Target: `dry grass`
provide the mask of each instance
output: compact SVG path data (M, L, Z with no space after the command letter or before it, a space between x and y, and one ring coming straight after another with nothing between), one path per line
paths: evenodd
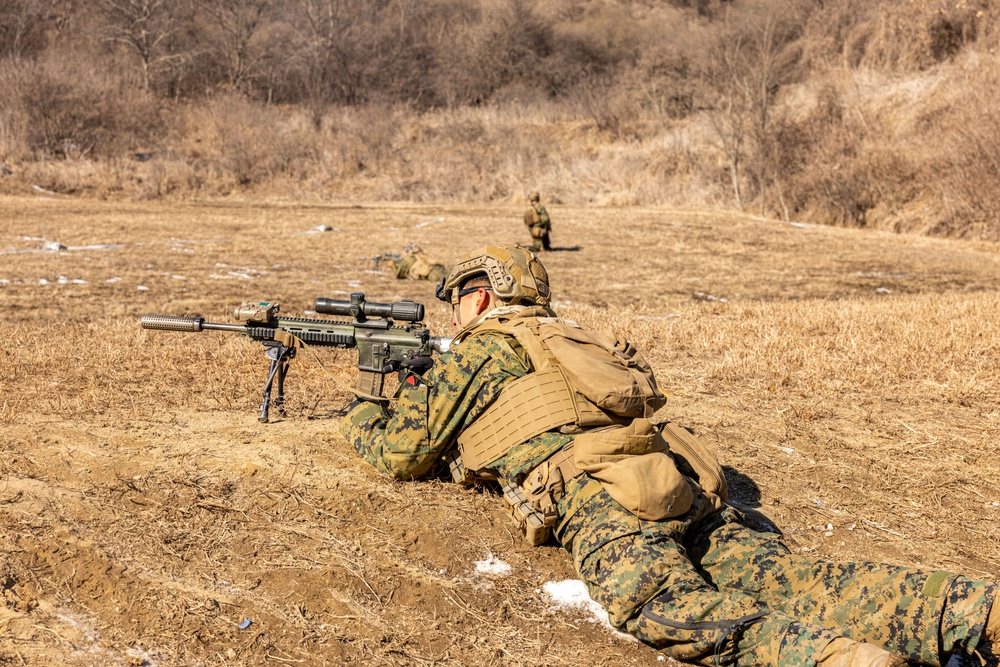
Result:
M651 652L549 607L537 590L544 581L573 577L570 561L556 546L531 550L516 539L495 497L438 482L395 483L379 476L336 434L340 411L349 398L307 354L292 362L287 418L262 426L255 417L265 366L262 348L230 334L147 332L137 326L143 312L196 315L223 322L243 299L279 299L289 314L307 311L315 297L363 290L371 300L414 298L427 304L431 328L446 333L451 320L426 283L401 282L371 271L370 257L415 242L447 264L483 241L508 243L525 240L518 207L296 205L288 202L140 204L54 199L3 198L0 209L0 289L6 309L0 407L1 582L6 604L0 611L0 657L14 664L144 664L641 665L656 659ZM1000 431L996 311L1000 273L995 245L781 223L742 216L647 208L552 207L554 244L575 249L545 254L559 312L587 326L615 328L645 349L670 400L662 415L693 427L718 448L740 506L761 511L783 529L794 547L830 558L874 558L997 578L1000 546L991 527L1000 517L994 444ZM511 577L489 580L471 571L490 552L514 566ZM353 380L352 354L319 351L340 383ZM68 250L43 254L40 239L61 242ZM304 234L322 223L336 231Z

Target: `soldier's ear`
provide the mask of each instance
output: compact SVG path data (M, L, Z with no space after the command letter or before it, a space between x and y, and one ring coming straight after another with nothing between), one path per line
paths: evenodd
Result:
M477 292L476 315L483 314L490 306L494 297L492 291L481 287Z

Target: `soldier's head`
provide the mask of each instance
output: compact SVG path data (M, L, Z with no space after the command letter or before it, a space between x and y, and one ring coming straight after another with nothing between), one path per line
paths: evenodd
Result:
M538 191L534 191L529 194L529 201L532 202L539 202L540 200L540 194Z
M540 261L532 252L518 246L487 246L466 255L439 284L436 297L453 306L455 325L459 327L466 325L480 314L501 306L509 305L548 306L550 301L550 292L547 273Z

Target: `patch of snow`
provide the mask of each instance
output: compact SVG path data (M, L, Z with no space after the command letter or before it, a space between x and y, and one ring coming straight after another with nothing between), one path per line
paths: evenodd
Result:
M631 641L638 642L635 638L630 635L620 632L611 626L607 611L599 604L590 597L583 581L579 580L565 580L563 581L550 581L543 584L542 589L557 610L578 611L583 611L592 617L591 621L600 624L621 638L625 638Z
M416 229L441 222L446 218L442 217L439 217L432 220L424 222L419 223L412 228Z
M718 297L714 295L703 292L697 291L692 294L693 298L697 300L720 302L721 303L728 303L728 299L724 297Z
M300 235L303 234L312 234L329 232L340 231L340 229L324 224L320 224L308 230L295 233Z
M64 249L75 251L82 250L106 250L127 247L128 244L122 243L107 243L105 244L100 244L80 246L70 246Z
M513 569L509 564L496 558L493 553L488 553L486 559L475 563L475 569L476 573L488 576L504 577L510 575Z

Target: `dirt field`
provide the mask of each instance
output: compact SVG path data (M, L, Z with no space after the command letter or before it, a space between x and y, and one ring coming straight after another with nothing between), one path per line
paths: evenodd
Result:
M267 365L262 346L232 334L143 331L137 322L143 313L195 315L226 323L242 299L281 300L285 314L303 314L317 298L364 291L370 300L414 298L425 303L434 333L448 334L451 317L426 283L398 281L372 270L371 257L415 242L446 264L484 242L526 241L519 210L505 208L309 206L289 202L119 203L40 198L0 198L0 293L4 339L0 372L0 554L0 665L652 665L658 654L609 632L585 612L556 607L543 586L575 577L568 557L556 545L533 549L520 542L494 494L434 481L394 483L364 464L336 429L354 376L351 352L318 351L336 383L309 354L299 355L288 377L288 416L263 425L255 417ZM1000 255L996 246L672 210L551 207L557 251L545 255L559 312L589 326L613 327L646 351L670 400L661 415L692 427L717 448L739 506L760 511L799 549L821 558L874 559L1000 577L1000 473L995 444L1000 434L1000 339L995 314L1000 303ZM511 566L509 575L476 571L493 558Z

